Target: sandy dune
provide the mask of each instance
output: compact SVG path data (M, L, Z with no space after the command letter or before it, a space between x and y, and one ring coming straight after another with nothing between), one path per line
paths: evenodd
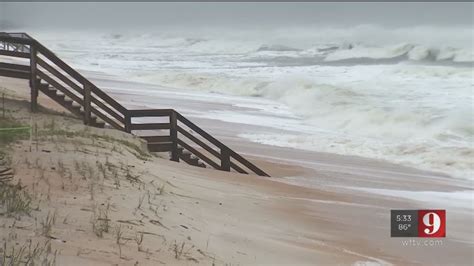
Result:
M15 183L19 181L33 198L31 215L0 216L0 236L8 247L24 245L30 238L33 242L50 243L49 258L55 258L58 265L191 265L195 264L214 265L390 265L471 265L473 261L473 247L472 208L462 208L453 203L448 211L447 236L440 246L405 246L402 238L390 238L389 219L390 209L438 208L440 204L419 201L346 188L324 181L334 179L342 181L350 178L363 187L374 187L374 183L388 189L398 182L397 187L444 187L446 192L469 190L469 185L453 184L439 176L437 184L426 179L412 180L413 176L422 172L358 158L321 154L317 161L328 163L319 171L283 160L271 160L264 156L251 158L275 177L267 178L197 168L158 157L147 152L142 141L130 135L110 129L86 128L79 119L55 112L63 110L46 98L40 96L40 103L50 109L34 114L28 113L27 95L26 82L0 78L0 88L8 94L7 108L12 116L26 124L37 125L39 134L28 140L19 141L3 151L10 157L15 171ZM288 176L313 176L326 185L305 187L290 183ZM384 175L385 179L375 180L362 171L370 172L379 169L378 174ZM331 164L353 166L341 170Z

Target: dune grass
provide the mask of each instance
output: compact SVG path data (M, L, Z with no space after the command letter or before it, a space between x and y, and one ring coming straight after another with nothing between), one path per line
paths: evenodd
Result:
M7 144L19 139L24 139L29 137L30 132L30 128L27 126L19 122L12 118L8 117L4 117L0 116L0 146Z

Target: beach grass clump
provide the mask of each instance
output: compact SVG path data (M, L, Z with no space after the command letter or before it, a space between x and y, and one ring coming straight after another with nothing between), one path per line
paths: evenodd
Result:
M2 213L10 216L18 214L25 214L29 215L32 209L32 199L28 192L24 190L20 182L16 183L18 184L1 183L0 188L0 210L2 210Z
M97 237L102 238L104 234L104 233L108 233L110 228L110 220L109 215L110 205L111 204L107 203L104 208L98 207L94 209L94 212L91 223L92 223L92 228L94 233Z
M21 265L45 265L47 266L56 264L57 250L53 252L51 246L50 240L43 243L39 243L33 244L31 239L24 244L20 246L5 241L0 248L0 265L18 266Z
M133 153L138 159L146 161L152 156L149 152L145 150L138 145L130 141L125 140L107 135L103 135L95 134L87 127L82 131L72 131L68 130L60 129L56 126L52 119L52 122L47 125L46 129L37 133L41 136L53 136L51 135L60 136L64 136L68 138L75 138L79 137L89 139L96 141L102 141L114 144L121 146L127 147L129 151ZM118 152L117 147L114 145L111 151Z
M30 133L30 129L29 127L24 125L18 121L12 118L8 117L4 117L0 116L0 146L3 144L7 144L19 139L24 139L28 138Z
M47 237L51 237L53 226L56 222L56 211L52 213L50 211L42 222L41 220L42 230L42 235Z

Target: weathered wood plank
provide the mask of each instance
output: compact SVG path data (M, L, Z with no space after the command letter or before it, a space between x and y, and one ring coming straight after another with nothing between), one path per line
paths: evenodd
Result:
M39 81L37 81L37 52L36 48L32 45L30 52L30 77L31 97L31 110L32 112L36 112L37 108L37 101L39 93Z
M32 39L16 37L11 36L7 35L1 35L0 37L0 41L9 43L18 44L30 45L34 44L34 40Z
M221 158L220 156L221 162L221 170L226 171L230 171L231 166L230 161L230 153L229 148L225 147L224 147L222 148L221 149Z
M178 138L177 123L177 119L176 112L172 111L170 114L169 118L170 124L170 137L172 141L171 160L174 161L179 162L179 157L177 140Z
M131 117L128 110L124 114L125 118L124 116L125 123L124 121L125 132L130 133L131 133L132 129Z
M84 85L84 121L85 125L90 125L91 121L91 90L89 85Z
M129 110L131 117L159 117L170 116L174 110L172 109L135 109L133 110Z
M141 123L139 124L132 124L131 126L131 130L161 130L170 129L170 123Z
M0 50L0 55L13 57L24 58L26 59L30 57L30 53L19 52L13 51L4 50Z
M30 72L23 71L17 70L8 69L0 68L0 76L8 77L12 78L25 79L30 79Z
M6 69L17 70L23 71L30 72L31 69L29 65L14 64L8 63L1 63L0 61L0 68Z

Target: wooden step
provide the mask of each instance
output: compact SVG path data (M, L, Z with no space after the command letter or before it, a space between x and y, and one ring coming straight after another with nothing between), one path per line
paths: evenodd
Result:
M49 84L47 83L41 83L40 81L39 88L39 89L43 91L44 90L48 90L49 88Z
M47 83L40 83L39 88L39 90L48 96L54 98L65 98L62 96L64 96L63 94L59 94L58 95L59 91L52 87Z
M181 151L183 152L179 153L180 157L183 158L187 159L191 159L192 155L190 152L186 151Z
M97 116L92 113L91 112L90 119L93 120L97 120L98 118ZM85 112L82 108L80 111L81 116L85 117L83 116L85 116Z
M156 143L167 142L171 142L171 137L169 136L141 136L139 137L145 140L150 143Z
M56 97L59 99L64 100L66 96L65 94L60 93L56 93Z
M68 106L72 106L73 102L71 99L65 99L63 102L64 104Z
M71 106L72 109L77 110L77 112L81 112L80 111L82 107L82 106L79 105L75 102L73 102Z
M147 144L148 150L151 152L170 152L172 149L173 142L163 142L153 143L153 142Z
M97 121L93 120L90 122L90 126L96 127L99 128L104 128L105 126L105 122L101 121Z
M191 165L197 166L200 167L204 168L207 166L202 162L200 161L198 157L195 156L190 152L181 147L182 146L178 147L178 152L180 159Z
M200 161L197 157L193 156L188 152L187 151L182 153L181 153L179 157L184 161L189 164L191 165L205 168L205 164Z
M196 156L191 156L190 158L191 164L196 166L198 165L200 161L199 158L195 157Z

